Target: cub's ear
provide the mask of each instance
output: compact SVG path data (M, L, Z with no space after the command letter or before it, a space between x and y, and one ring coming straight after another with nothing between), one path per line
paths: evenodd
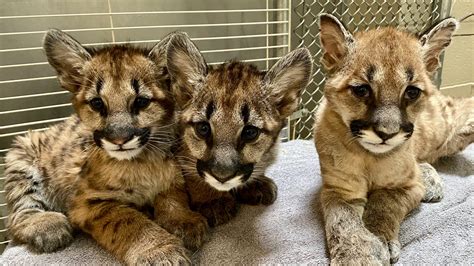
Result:
M207 73L207 66L203 57L196 46L191 40L187 34L183 32L176 32L171 38L168 45L167 54L167 65L172 81L172 89L178 103L181 107L185 106L191 98L195 88L202 84Z
M264 84L269 90L274 103L282 120L292 114L297 108L300 95L309 82L312 72L312 59L309 50L305 48L299 48L289 53L280 59L267 73L264 78Z
M328 14L320 14L320 39L321 45L323 49L323 54L321 62L329 74L333 73L339 69L342 65L344 59L348 52L349 45L354 42L353 36L335 16Z
M432 74L437 70L440 64L439 57L443 50L450 44L452 37L453 33L457 30L459 24L457 20L453 18L448 18L441 21L435 25L429 30L426 33L421 35L420 40L423 50L423 57L426 68L429 73Z
M66 33L56 29L51 29L46 34L43 40L43 47L50 65L54 67L57 73L60 84L65 89L75 93L79 90L80 86L79 84L82 82L83 66L91 57L90 53L78 42Z
M158 78L162 83L165 87L166 86L168 90L170 86L170 77L167 66L167 52L168 46L172 37L177 34L183 34L179 32L171 32L164 37L157 43L153 46L148 55L148 56L158 67Z

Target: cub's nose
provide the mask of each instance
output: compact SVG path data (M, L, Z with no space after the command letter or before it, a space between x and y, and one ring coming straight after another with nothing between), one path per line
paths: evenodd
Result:
M134 136L135 131L132 127L126 126L120 126L110 125L104 130L104 134L103 134L106 140L114 144L118 145L122 145L131 140Z
M216 166L211 168L211 173L216 179L222 183L224 183L230 179L235 176L236 172L234 167L230 167L223 165L219 165L221 166Z
M133 137L133 135L129 135L131 136L127 136L115 138L107 138L107 140L114 144L118 145L122 145L126 143L132 139Z
M217 180L222 183L224 183L235 176L237 172L237 166L233 164L226 164L218 162L214 161L216 160L212 160L206 161L198 160L197 163L196 168L197 166L197 170L202 176L205 172L211 175Z
M383 141L385 141L395 136L398 133L394 133L388 134L381 131L375 130L376 135L380 137Z

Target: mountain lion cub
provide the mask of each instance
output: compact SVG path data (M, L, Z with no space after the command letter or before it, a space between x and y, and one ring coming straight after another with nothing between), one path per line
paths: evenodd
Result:
M409 212L417 206L425 195L425 187L418 162L433 162L439 157L454 154L474 141L474 99L454 99L442 95L430 81L438 67L440 54L449 43L458 23L454 18L445 19L419 38L412 34L392 28L383 28L352 34L332 15L322 15L320 19L320 39L324 51L322 62L328 73L324 93L325 99L316 116L315 141L320 160L323 183L321 199L325 222L327 242L332 264L386 264L397 261L401 248L398 238L400 223ZM440 198L427 193L426 200Z
M277 194L277 187L271 179L265 176L265 170L275 159L280 130L285 126L286 119L297 107L299 96L308 83L311 75L312 60L309 51L304 48L298 49L281 58L268 72L259 71L255 66L247 63L233 61L208 68L198 49L185 34L173 36L168 49L168 67L177 101L180 106L181 112L179 120L181 133L181 147L178 158L182 167L191 201L191 207L205 216L211 226L224 223L236 214L238 203L269 205L275 201Z
M6 197L10 213L7 226L12 239L38 252L52 252L65 247L72 241L73 226L91 235L100 245L128 264L176 264L189 262L183 242L188 247L194 249L200 246L206 235L207 225L205 218L199 214L190 210L181 172L170 150L175 141L175 122L174 101L169 91L166 70L166 48L171 34L149 51L128 45L117 45L94 49L86 49L71 37L59 30L50 30L45 36L44 47L48 60L57 72L60 85L73 93L72 103L77 114L43 132L31 132L16 139L6 157Z

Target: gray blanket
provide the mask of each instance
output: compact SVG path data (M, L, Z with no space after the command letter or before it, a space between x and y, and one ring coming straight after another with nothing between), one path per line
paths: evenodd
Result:
M324 233L318 202L318 191L321 184L319 165L313 143L309 141L293 141L282 144L278 161L268 172L268 176L274 178L279 188L278 200L272 206L266 207L243 206L237 217L229 223L213 230L211 240L192 257L196 263L206 265L249 264L328 264ZM474 145L461 154L441 160L436 166L445 181L445 198L439 203L422 204L418 209L414 210L402 225L400 239L403 247L398 264L474 264L474 218L473 214L474 200ZM10 245L3 254L0 261L1 265L33 264L42 265L59 264L64 265L77 264L100 265L119 263L88 237L80 235L71 246L57 253L36 255L29 252L22 246Z

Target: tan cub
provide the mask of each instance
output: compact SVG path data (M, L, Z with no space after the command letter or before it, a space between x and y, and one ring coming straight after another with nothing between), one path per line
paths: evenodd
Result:
M181 148L178 157L182 167L191 201L191 207L206 216L210 225L223 224L236 214L238 203L269 205L275 201L277 194L277 187L271 179L265 176L265 170L275 159L280 130L285 126L285 120L297 107L299 96L310 79L312 61L308 49L298 49L283 57L266 73L249 64L233 61L213 67L208 67L198 49L185 34L176 35L172 39L168 48L168 67L173 86L173 90L181 109L179 121L181 132Z
M432 83L431 79L439 64L439 55L450 42L453 33L458 26L455 19L444 19L430 31L419 38L412 34L392 28L382 28L352 35L336 18L330 15L322 15L320 20L321 40L324 51L322 62L328 72L324 93L325 99L316 116L315 141L320 160L323 182L321 198L324 215L327 241L332 264L386 264L397 261L401 248L398 238L400 223L409 212L418 205L425 195L425 200L437 200L440 196L435 185L426 194L418 162L433 162L439 157L456 153L474 141L474 98L453 100L441 94Z
M73 227L77 227L90 235L103 247L128 264L185 263L189 261L180 236L187 247L194 249L200 246L206 235L207 226L205 218L189 209L183 178L170 150L175 141L175 124L174 101L169 91L166 70L166 47L171 35L149 50L123 45L110 46L94 50L84 48L70 36L58 30L51 30L45 35L44 46L49 63L56 69L61 86L73 93L73 105L77 114L44 132L32 132L16 139L6 158L6 182L5 187L9 209L8 230L13 240L26 245L37 252L50 252L66 247L72 239Z

